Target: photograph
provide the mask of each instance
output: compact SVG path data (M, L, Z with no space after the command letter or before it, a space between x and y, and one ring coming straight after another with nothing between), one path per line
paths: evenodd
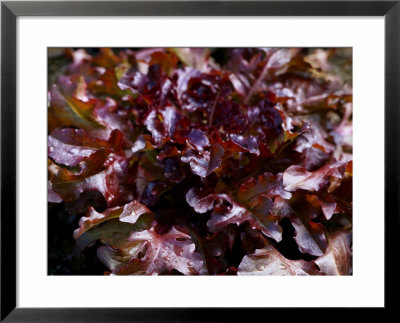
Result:
M47 98L47 275L175 275L346 276L353 275L353 220L353 47L285 47L187 48L179 47L141 48L47 47Z

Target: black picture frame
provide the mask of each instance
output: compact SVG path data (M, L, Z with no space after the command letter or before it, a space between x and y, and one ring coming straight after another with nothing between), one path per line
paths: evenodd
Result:
M399 145L400 97L400 0L390 1L379 1L139 1L63 2L49 1L37 2L5 1L1 3L1 321L10 322L84 322L88 321L105 322L165 322L240 321L257 317L266 319L267 315L299 315L292 312L305 310L293 308L246 308L156 308L60 308L54 309L16 308L16 302L16 187L16 136L17 132L16 115L16 19L20 16L384 16L385 22L385 187L385 305L384 309L367 310L372 319L395 309L397 303L395 289L400 285L395 263L398 253L398 241L400 224L399 213L400 149ZM331 318L339 318L341 314L336 309L325 308ZM373 232L371 232L371 243L373 243Z

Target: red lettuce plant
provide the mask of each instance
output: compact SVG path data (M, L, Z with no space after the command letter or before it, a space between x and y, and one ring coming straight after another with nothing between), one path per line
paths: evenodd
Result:
M103 273L114 275L155 275L162 274L207 275L348 275L352 273L351 233L352 229L352 126L351 49L251 48L220 49L190 48L102 49L64 49L55 62L52 55L49 60L48 127L49 273ZM61 270L62 266L73 266L71 270ZM79 259L78 266L72 259Z

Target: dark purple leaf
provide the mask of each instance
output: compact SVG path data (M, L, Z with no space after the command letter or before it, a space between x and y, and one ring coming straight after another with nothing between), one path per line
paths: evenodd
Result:
M105 275L237 275L252 274L296 275L351 274L352 188L352 51L348 48L151 48L137 49L121 48L53 49L49 48L48 107L49 274L85 274L102 271L90 246L97 245L97 257L108 269ZM76 233L76 243L72 237L78 218L84 214Z

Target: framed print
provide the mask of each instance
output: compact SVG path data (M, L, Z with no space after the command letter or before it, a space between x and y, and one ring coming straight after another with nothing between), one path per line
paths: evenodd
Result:
M400 4L396 1L160 1L35 2L2 1L1 126L1 321L18 321L236 321L252 315L282 314L282 309L294 316L304 308L343 309L377 309L376 314L394 309L393 289L399 279L395 274L396 237L399 232L398 204L399 150L399 27Z

